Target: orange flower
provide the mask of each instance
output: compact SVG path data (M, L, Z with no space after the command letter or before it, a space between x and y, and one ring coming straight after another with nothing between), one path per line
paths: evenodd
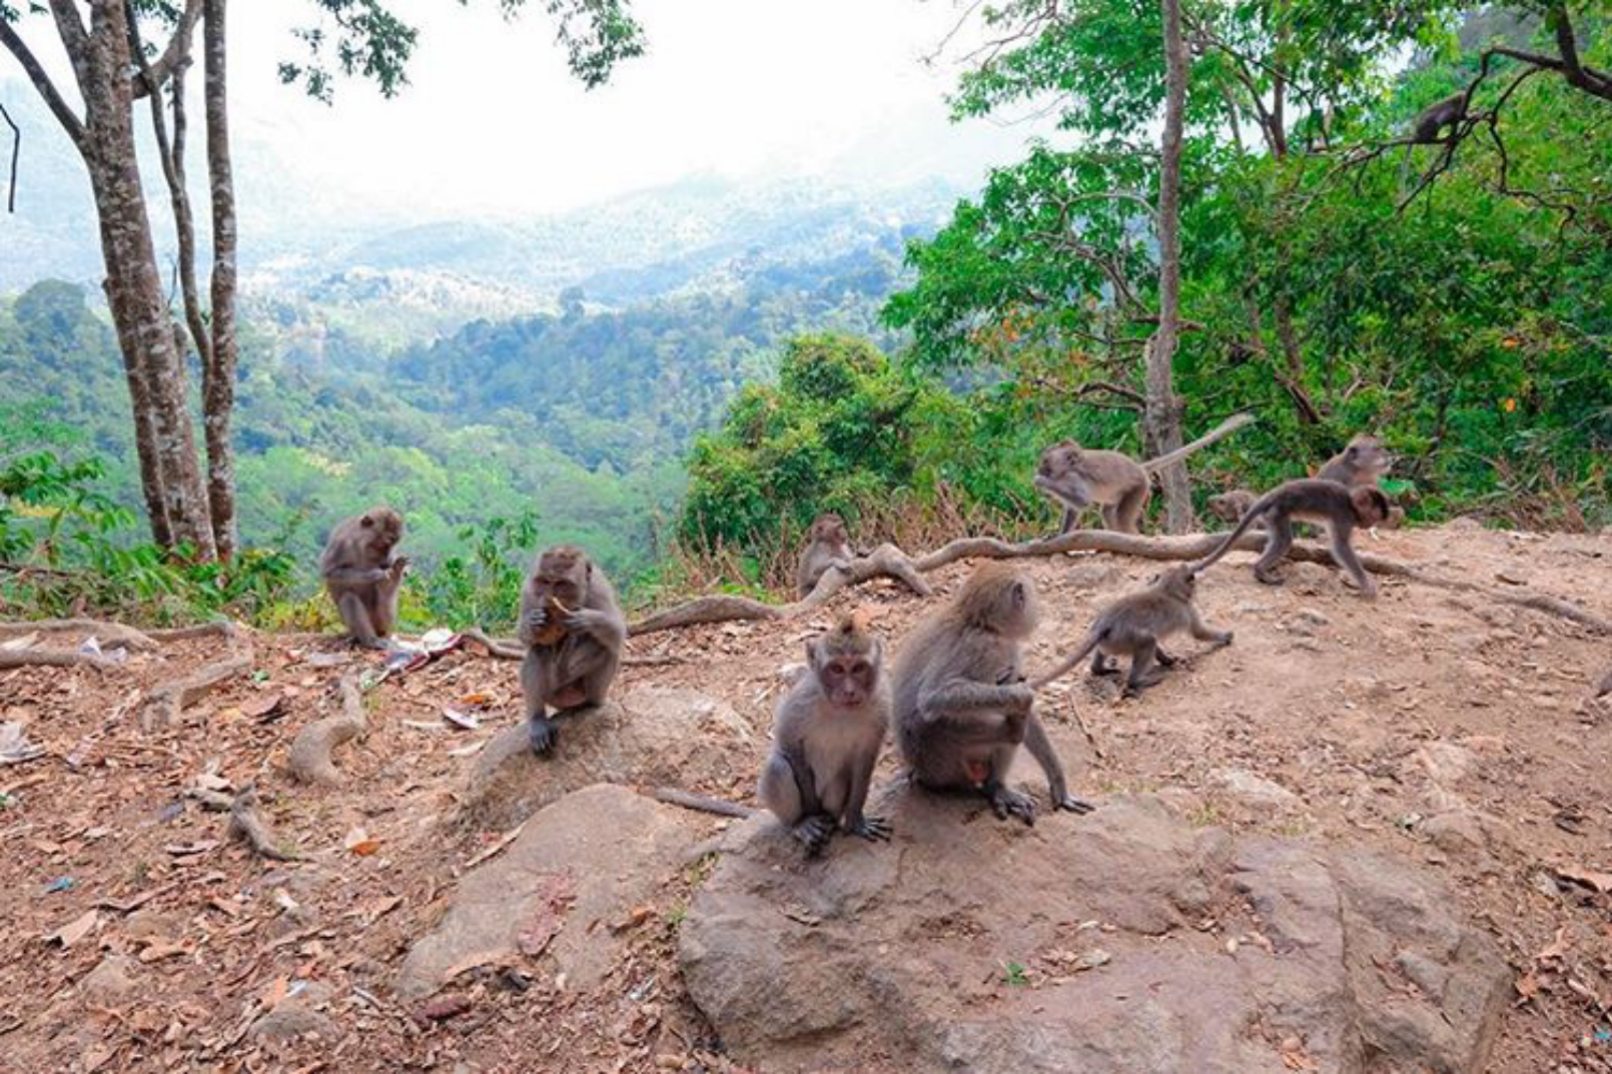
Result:
M1506 413L1511 413L1515 412L1517 405L1516 399L1508 397L1502 403L1503 408Z

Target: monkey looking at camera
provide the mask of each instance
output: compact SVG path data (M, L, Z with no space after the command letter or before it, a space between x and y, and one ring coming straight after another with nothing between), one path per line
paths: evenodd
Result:
M626 636L626 622L614 590L605 575L579 548L562 544L541 552L522 592L517 637L526 650L520 674L530 741L534 752L547 753L555 744L558 728L547 712L550 706L562 713L602 703L618 671Z
M846 616L831 632L806 643L808 668L777 706L773 731L773 751L761 774L758 797L806 848L809 857L820 852L836 829L870 840L889 839L891 829L884 819L863 814L873 772L889 725L892 697L883 670L883 642Z
M1202 621L1194 605L1196 574L1190 566L1177 566L1163 572L1149 587L1122 597L1102 609L1080 646L1053 670L1037 678L1032 685L1039 690L1072 669L1089 654L1093 654L1092 675L1116 674L1118 669L1107 662L1110 657L1128 655L1131 662L1123 696L1138 697L1142 690L1162 680L1165 670L1178 662L1160 647L1161 639L1186 630L1196 639L1211 642L1216 650L1232 643L1233 632L1213 630Z
M814 521L807 535L807 542L800 557L797 570L797 595L803 598L811 593L824 573L831 567L846 567L855 556L850 546L848 532L844 520L836 513L824 513Z
M1036 809L1031 797L1009 789L1005 783L1021 742L1045 771L1054 808L1084 814L1094 807L1069 793L1061 764L1034 709L1035 695L1021 673L1022 644L1033 632L1038 620L1037 597L1030 579L1006 564L989 564L976 570L949 605L923 618L903 644L895 662L893 723L898 746L916 784L931 790L971 791L985 795L999 819L1014 815L1032 825Z
M404 531L403 517L392 508L381 506L338 524L331 533L321 557L320 568L323 581L344 622L349 636L358 644L369 649L383 649L397 618L398 591L409 560L391 556Z
M1374 597L1378 589L1353 552L1351 541L1355 527L1371 528L1389 517L1389 505L1383 493L1375 487L1357 487L1352 489L1337 482L1318 479L1302 479L1284 483L1263 496L1251 506L1240 522L1211 554L1191 567L1198 574L1223 557L1237 540L1257 519L1264 518L1269 534L1265 549L1253 568L1256 578L1264 584L1279 585L1282 579L1271 571L1293 544L1293 520L1325 523L1330 533L1332 558L1350 573L1363 596Z

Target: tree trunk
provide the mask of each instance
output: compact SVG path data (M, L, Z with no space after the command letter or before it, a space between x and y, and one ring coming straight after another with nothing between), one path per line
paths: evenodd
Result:
M1180 181L1187 71L1187 59L1182 32L1179 0L1162 0L1167 87L1159 188L1160 310L1158 327L1146 346L1144 437L1150 454L1163 454L1182 446L1182 412L1173 389L1172 366L1179 336L1180 302ZM1165 498L1167 530L1172 533L1188 532L1193 524L1190 487L1184 462L1166 467L1159 475Z
M220 557L229 559L236 550L235 474L231 428L238 357L236 319L237 259L237 222L228 126L226 68L226 0L207 0L204 21L205 108L212 215L213 263L211 282L212 345L204 351L203 410L208 463L208 492L214 533Z
M215 549L184 390L184 369L161 286L135 149L129 32L123 2L93 4L90 31L85 41L81 85L87 117L84 151L98 216L106 272L105 289L129 379L143 480L157 476L162 510L152 514L153 535L158 541L191 543L199 559L213 559ZM154 495L148 484L146 491L148 508Z

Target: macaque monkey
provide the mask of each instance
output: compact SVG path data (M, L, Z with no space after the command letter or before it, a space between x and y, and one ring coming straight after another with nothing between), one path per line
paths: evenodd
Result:
M851 548L845 521L835 513L824 513L815 520L810 530L797 567L797 595L802 599L810 595L826 572L832 567L849 572L858 554ZM880 559L881 572L900 582L919 596L928 597L932 590L906 557L894 545L884 544L874 551L869 558Z
M806 643L808 668L777 706L773 731L773 751L761 774L758 797L806 848L809 857L820 852L836 829L870 840L888 840L891 828L884 819L863 814L873 772L890 723L891 691L883 671L883 642L847 616L830 632Z
M1238 538L1263 516L1270 533L1264 551L1253 567L1256 578L1264 584L1279 585L1282 579L1271 570L1285 556L1293 541L1292 520L1326 523L1331 537L1331 555L1338 565L1348 570L1364 596L1374 598L1378 589L1352 550L1351 538L1355 527L1371 528L1388 517L1390 507L1384 494L1375 487L1350 488L1333 480L1303 479L1286 482L1261 497L1248 510L1241 521L1209 556L1192 566L1195 573L1201 573L1227 553Z
M1330 458L1315 475L1316 479L1335 481L1349 487L1364 486L1377 486L1380 478L1389 472L1395 460L1377 437L1361 435L1353 438L1342 452Z
M396 623L399 588L409 560L391 555L403 535L404 523L401 514L383 505L336 525L321 556L320 568L323 581L344 622L349 636L358 644L369 649L386 649L385 640Z
M1245 489L1235 489L1210 497L1206 504L1211 515L1220 520L1229 524L1237 523L1257 499L1256 493ZM1263 523L1256 523L1257 528L1263 528Z
M1175 566L1162 573L1147 588L1122 597L1105 607L1076 651L1054 669L1033 681L1033 688L1040 689L1067 672L1092 653L1092 675L1116 674L1118 669L1107 662L1111 656L1130 656L1130 667L1123 696L1138 697L1143 689L1162 680L1165 670L1178 662L1159 645L1162 638L1186 630L1197 640L1212 642L1216 649L1232 644L1233 632L1213 630L1202 621L1193 603L1197 576L1190 566Z
M1132 534L1140 533L1139 523L1151 496L1150 476L1218 440L1253 420L1249 414L1234 415L1199 439L1166 454L1141 463L1120 452L1086 449L1073 440L1065 440L1048 447L1042 454L1033 482L1036 488L1064 508L1059 534L1071 532L1081 512L1091 504L1099 505L1105 529Z
M832 566L846 567L855 556L851 548L845 521L836 513L824 513L814 521L808 533L807 543L801 554L797 571L797 593L802 599L810 594L823 574Z
M1038 623L1037 597L1031 579L1005 564L989 564L976 570L949 605L929 615L914 628L895 661L893 722L898 746L916 784L932 790L972 791L985 795L999 819L1014 815L1033 825L1036 805L1029 796L1009 789L1005 783L1021 742L1027 747L1047 775L1053 808L1084 814L1094 807L1069 793L1061 764L1034 709L1035 694L1023 677L1021 647Z
M542 755L552 749L559 729L547 710L552 706L558 714L602 703L618 671L626 636L626 622L614 590L603 572L577 547L561 545L542 551L522 592L517 637L526 650L520 674L532 750Z
M1442 132L1445 127L1450 127L1452 136L1458 123L1466 116L1467 96L1465 91L1460 91L1425 108L1414 120L1409 138L1410 142L1417 144L1436 144L1444 140Z

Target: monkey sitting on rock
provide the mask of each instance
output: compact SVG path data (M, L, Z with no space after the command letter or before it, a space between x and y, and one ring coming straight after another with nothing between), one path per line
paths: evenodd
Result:
M1118 669L1108 663L1110 657L1125 655L1131 660L1123 696L1138 697L1143 689L1162 680L1165 670L1178 662L1159 645L1166 636L1185 631L1196 639L1213 643L1215 650L1232 643L1233 632L1213 630L1202 621L1195 606L1196 572L1190 566L1177 566L1163 572L1148 588L1123 596L1103 609L1079 647L1053 670L1037 678L1033 685L1038 690L1065 674L1089 654L1093 654L1092 675L1117 674Z
M618 671L627 631L626 622L614 590L605 575L580 548L561 544L541 552L522 592L517 635L525 651L520 674L531 746L539 755L552 750L559 729L548 713L550 706L561 713L602 704Z
M383 505L337 524L329 538L320 560L321 577L342 618L349 636L358 644L369 649L386 649L386 639L396 622L399 589L409 560L392 554L403 534L404 520L398 512Z
M848 616L828 633L807 643L807 669L776 708L772 753L760 777L758 796L814 857L837 829L870 840L888 840L891 831L886 820L863 813L877 759L888 729L891 701L890 687L883 671L883 643Z
M1022 645L1038 624L1037 597L1030 578L1006 564L989 564L976 570L949 605L923 618L903 644L895 662L893 725L898 746L914 783L930 790L982 793L1000 819L1013 815L1033 825L1036 805L1030 797L1007 787L1006 782L1021 742L1046 772L1053 809L1085 814L1094 806L1070 794L1060 762L1034 709L1035 694L1021 673Z

